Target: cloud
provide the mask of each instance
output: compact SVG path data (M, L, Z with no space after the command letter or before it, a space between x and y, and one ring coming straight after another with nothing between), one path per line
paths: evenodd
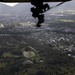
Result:
M2 3L9 6L14 6L19 3Z

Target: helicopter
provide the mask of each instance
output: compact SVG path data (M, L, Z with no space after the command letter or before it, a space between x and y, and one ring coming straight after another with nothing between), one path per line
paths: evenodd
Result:
M13 3L17 2L20 3L25 3L29 2L34 6L30 8L32 9L30 9L32 13L32 17L39 19L38 20L37 24L35 25L38 27L42 26L40 25L45 21L44 14L44 13L53 8L59 6L64 3L72 0L37 0L39 1L35 0L0 0L0 2L5 2L6 4L6 2L10 3L8 2ZM51 7L49 5L47 2L61 2L55 6Z

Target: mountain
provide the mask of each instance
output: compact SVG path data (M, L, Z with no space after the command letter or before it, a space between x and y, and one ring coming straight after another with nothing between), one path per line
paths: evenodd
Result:
M30 3L20 3L16 5L11 8L15 11L14 12L16 11L17 12L25 12L30 11L31 5Z
M55 12L59 10L75 10L75 1L74 0L72 1L66 2L59 6L52 9L50 10L54 12ZM60 3L49 3L49 4L51 7L56 5Z
M28 3L20 3L12 7L9 6L4 4L0 3L0 14L17 14L21 15L21 14L30 12L31 5Z
M33 6L29 3L20 3L16 5L13 7L14 12L17 11L15 12L20 14L24 12L25 13L26 13L30 12L30 8ZM56 11L61 10L75 10L75 1L69 1L71 2L67 2L57 7L52 9L53 10L56 12ZM47 3L51 6L54 6L60 3Z
M0 3L0 14L7 14L11 12L11 7L4 4Z
M30 3L20 3L12 7L12 9L13 13L19 15L26 14L30 13L30 8L32 7Z
M72 2L67 2L61 5L60 8L60 9L65 10L75 10L75 1L70 1Z
M30 8L33 6L29 3L20 3L12 7L9 6L4 4L0 3L0 14L13 14L11 15L17 14L18 15L31 13L30 10ZM59 10L75 10L75 1L69 1L71 2L67 2L55 8L51 9L51 11L49 11L49 12L53 11L51 12L55 12ZM57 4L59 3L51 3L53 4L49 3L50 6L55 6Z

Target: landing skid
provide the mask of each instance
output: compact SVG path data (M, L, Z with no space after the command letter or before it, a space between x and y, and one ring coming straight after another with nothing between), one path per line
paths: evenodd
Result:
M45 20L44 17L44 13L50 9L49 5L47 4L48 3L44 4L43 1L41 1L37 2L36 0L32 0L31 4L35 7L33 7L31 8L32 16L32 17L37 18L38 18L38 21L36 25L37 27L41 27L41 22L42 24Z

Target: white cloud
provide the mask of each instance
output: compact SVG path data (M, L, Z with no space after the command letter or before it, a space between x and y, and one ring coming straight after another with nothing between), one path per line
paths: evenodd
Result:
M9 6L14 6L19 3L2 3Z

